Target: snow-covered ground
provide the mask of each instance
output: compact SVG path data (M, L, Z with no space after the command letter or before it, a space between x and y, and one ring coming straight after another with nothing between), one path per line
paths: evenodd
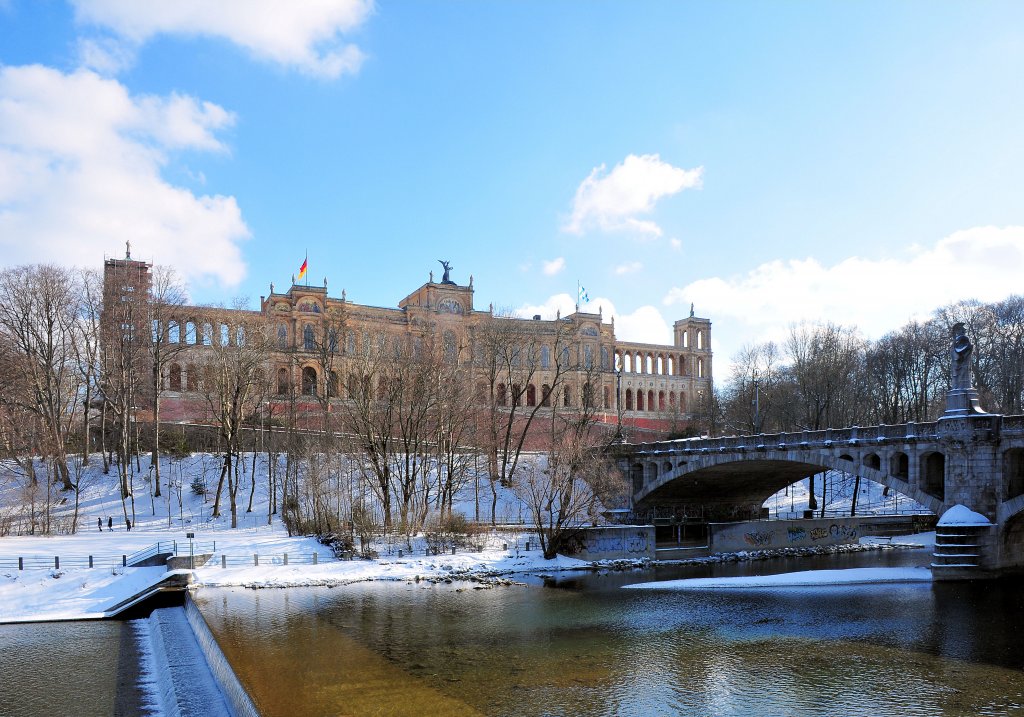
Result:
M158 543L177 542L179 554L189 555L187 533L193 533L196 552L213 552L213 560L194 571L194 585L258 587L340 585L369 580L428 581L477 580L476 588L513 573L543 573L595 567L591 563L564 557L545 561L526 525L482 535L483 551L427 556L424 538L379 540L371 547L381 556L374 560L336 560L330 550L311 537L290 536L276 515L268 523L267 468L262 456L257 459L252 513L247 512L251 477L246 473L239 495L239 527L232 530L226 504L221 518L212 517L212 494L218 474L218 458L204 453L181 460L162 460L163 497L151 496L152 481L145 475L136 479L133 529L127 530L115 475L104 475L97 456L82 472L78 530L75 534L41 535L10 535L0 538L0 622L69 619L95 617L156 581L165 573L163 568L120 568L123 557ZM6 516L11 527L29 525L17 512L25 499L25 483L0 467L0 517ZM485 480L478 487L471 483L459 494L455 509L472 520L479 502L481 518L489 518L490 492ZM500 522L519 523L526 513L511 491L500 490L497 514ZM59 494L53 505L53 524L70 531L70 519L72 495ZM189 488L193 481L205 482L212 492L201 496ZM29 570L16 568L20 556ZM60 557L60 569L53 569L54 556ZM867 491L881 492L881 487L870 484ZM918 537L918 544L927 544L928 536ZM90 555L97 567L87 568Z

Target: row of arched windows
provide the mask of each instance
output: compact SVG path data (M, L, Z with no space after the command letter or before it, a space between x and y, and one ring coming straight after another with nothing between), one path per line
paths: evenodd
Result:
M158 320L153 320L152 329L154 341L162 337L169 343L176 344L211 346L216 345L226 346L230 345L241 346L245 345L245 327L241 325L233 325L222 322L200 322L191 319L184 322L172 320L165 323Z
M624 411L671 412L679 411L681 413L686 411L686 398L684 392L667 391L660 391L656 392L652 390L645 391L627 388L625 392L625 400Z
M687 376L687 361L685 356L678 354L658 353L634 351L617 351L615 355L615 369L627 374L642 374L676 376ZM705 366L703 357L695 357L693 361L692 370L693 374L700 378L704 378Z

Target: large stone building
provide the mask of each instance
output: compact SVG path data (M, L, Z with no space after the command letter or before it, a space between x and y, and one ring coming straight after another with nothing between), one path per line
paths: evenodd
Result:
M580 311L551 320L497 317L492 308L476 310L472 276L467 286L454 283L446 270L441 281L430 280L398 302L397 309L369 306L328 295L327 287L294 283L286 290L261 297L258 311L190 306L180 307L164 322L165 340L178 350L163 371L162 417L167 420L201 420L204 411L199 367L203 351L217 342L238 342L244 325L264 321L274 343L266 370L277 398L296 392L306 413L322 410L318 395L344 402L347 394L347 369L372 346L433 339L465 367L480 396L481 333L501 321L509 340L530 341L538 363L526 386L496 386L496 401L500 406L516 394L527 407L557 401L559 406L577 407L588 396L597 404L599 421L622 425L623 431L648 437L684 430L692 424L712 386L711 320L690 315L674 323L674 342L670 345L626 342L616 339L613 319L606 322L601 314ZM104 291L106 306L135 301L149 290L151 266L127 255L124 259L105 260ZM321 337L328 337L329 349L338 356L330 376L322 376ZM554 382L561 387L552 392L548 387Z

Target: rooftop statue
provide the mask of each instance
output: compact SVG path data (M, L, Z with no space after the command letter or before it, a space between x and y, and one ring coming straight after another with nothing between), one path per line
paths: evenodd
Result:
M452 267L448 261L444 260L438 260L442 266L444 270L443 276L441 282L443 284L454 284L454 282L450 280L450 271Z

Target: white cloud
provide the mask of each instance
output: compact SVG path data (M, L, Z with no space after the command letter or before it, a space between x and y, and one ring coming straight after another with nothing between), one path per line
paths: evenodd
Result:
M227 151L216 132L234 124L233 115L217 105L177 94L166 97L132 96L121 83L82 69L69 75L43 66L0 67L0 250L5 264L58 260L67 264L94 266L103 254L119 254L130 239L135 257L174 265L188 278L211 278L235 286L246 273L238 244L250 235L233 196L200 196L164 180L159 173L174 150Z
M128 68L134 63L135 57L134 49L127 44L108 37L80 38L78 44L79 61L82 67L93 70L102 75L114 75Z
M588 313L601 313L604 322L610 322L614 316L616 337L620 340L647 343L669 344L672 340L672 332L669 325L656 307L643 305L630 314L619 315L611 301L602 297L597 297L579 308ZM563 317L575 312L575 300L567 292L551 296L541 305L524 305L516 310L515 314L526 319L539 314L544 320L553 320L560 312Z
M615 267L614 272L617 275L623 275L637 272L643 268L642 262L636 261L632 262L628 262Z
M638 217L651 213L658 200L689 188L699 188L702 183L703 167L687 170L675 167L661 160L659 154L637 155L630 154L608 173L604 164L594 169L576 190L571 217L562 230L579 235L592 228L604 231L628 231L645 236L661 236L662 230L654 221Z
M829 267L812 258L769 262L737 277L702 279L681 288L673 288L663 300L666 305L697 303L697 314L711 318L723 350L728 358L745 342L784 339L790 324L804 320L828 320L857 327L870 338L877 338L915 318L926 318L937 308L965 298L995 301L1022 290L1021 269L1024 265L1024 226L983 226L956 232L927 248L918 247L901 259L848 258Z
M565 261L563 257L559 257L550 261L543 261L543 273L548 276L554 276L561 272L565 267Z
M310 75L331 78L358 71L365 56L356 45L345 42L341 36L358 29L374 9L372 0L300 0L173 0L72 0L79 22L107 28L132 45L137 46L160 34L219 37L245 48L259 59L297 69ZM94 46L91 51L104 50Z
M682 242L677 238L671 238L669 241L671 248L676 251L681 251L682 247Z

